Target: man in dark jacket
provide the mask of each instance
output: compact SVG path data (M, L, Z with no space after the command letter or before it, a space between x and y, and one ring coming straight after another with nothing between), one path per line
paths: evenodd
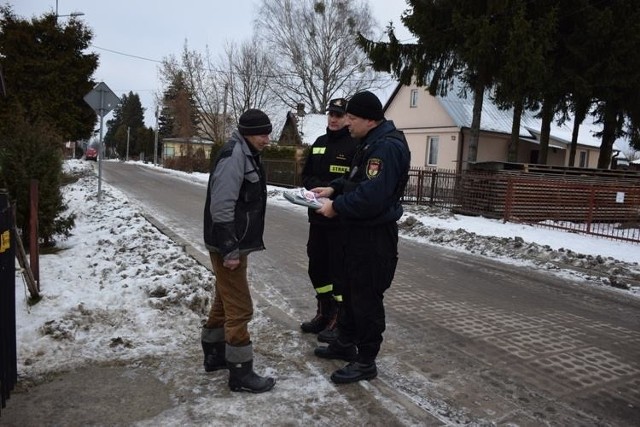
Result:
M204 240L210 256L216 278L214 296L208 318L202 330L201 341L204 354L204 369L208 372L226 368L230 370L228 383L231 390L259 393L271 390L276 382L273 378L259 376L253 370L253 357L252 344L247 326L253 315L253 306L247 279L247 258L249 253L265 249L263 239L267 193L265 176L259 153L268 145L272 126L267 115L258 109L250 109L241 115L237 129L221 149L210 174L204 212Z
M308 215L310 225L307 245L308 263L308 272L317 300L317 311L314 318L301 324L302 332L318 334L319 342L332 342L337 336L337 318L342 302L342 275L341 268L343 260L340 241L342 234L339 218L328 218L315 212L315 209L309 208ZM346 99L339 98L329 101L326 134L319 136L311 147L302 172L302 184L308 190L317 187L323 187L348 172L355 152L356 142L350 135L346 123Z
M344 233L345 280L343 309L338 320L339 337L327 346L315 348L316 357L345 360L351 363L331 374L331 380L336 383L348 383L376 378L377 374L375 361L383 339L382 335L386 327L383 294L390 286L394 276L398 258L397 253L398 233L397 220L402 216L403 210L400 201L406 185L410 163L410 152L404 135L394 127L393 122L385 120L381 103L373 93L366 91L355 94L347 103L347 125L352 136L360 140L349 175L334 181L328 187L313 189L318 197L331 197L317 212L330 218L339 217L345 226Z

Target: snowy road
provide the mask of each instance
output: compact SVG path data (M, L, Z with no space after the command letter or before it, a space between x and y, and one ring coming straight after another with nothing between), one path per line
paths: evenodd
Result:
M498 423L520 425L552 424L557 425L593 424L632 425L640 419L640 306L639 300L605 289L583 286L571 279L554 276L547 273L402 239L398 271L393 285L386 295L388 327L379 361L380 378L362 386L354 396L370 393L375 399L389 399L403 405L415 420L423 418L426 424ZM313 312L312 290L307 281L305 248L307 225L304 212L270 202L265 240L268 250L252 257L251 273L258 300L280 328L292 328L293 338L312 348L313 338L297 333L297 323ZM129 164L106 162L103 169L105 181L124 192L148 214L195 248L194 255L207 263L200 235L205 185L184 180L164 172ZM267 354L271 351L268 338L259 335L256 342ZM330 373L325 363L310 356L306 362ZM340 389L348 400L354 387Z

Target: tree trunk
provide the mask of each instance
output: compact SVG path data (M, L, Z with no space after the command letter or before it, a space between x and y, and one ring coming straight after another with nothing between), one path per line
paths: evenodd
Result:
M597 167L600 169L609 169L611 165L612 151L613 145L615 141L615 137L617 125L617 115L614 107L611 106L611 103L606 102L604 107L603 120L603 127L602 140Z
M540 150L538 158L538 164L546 165L548 158L548 151L549 141L551 126L551 122L553 118L553 105L547 100L545 100L542 105L541 118L542 122L541 126L540 145Z
M569 160L568 166L576 166L575 163L579 131L580 127L586 116L589 107L583 107L579 102L575 108L574 126L573 126L571 143L570 147Z
M485 86L477 82L474 91L474 99L472 123L471 125L469 145L467 159L468 162L473 162L477 161L478 145L480 130L481 116Z
M521 122L521 117L523 109L523 101L519 100L514 106L513 115L513 121L512 126L511 137L508 149L508 162L517 162L518 160L519 138L519 134Z

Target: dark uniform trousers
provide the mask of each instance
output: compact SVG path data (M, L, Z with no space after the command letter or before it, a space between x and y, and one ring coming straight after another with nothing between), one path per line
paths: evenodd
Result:
M248 324L253 315L253 305L247 278L247 255L240 255L240 265L234 271L223 266L223 257L218 253L210 252L210 256L216 277L214 300L211 306L205 328L209 329L224 328L225 342L233 346L247 346L250 342L250 336L248 330Z
M331 297L335 296L342 297L342 279L340 275L342 270L343 258L343 252L342 238L344 231L340 224L322 225L311 223L309 229L309 233L307 245L307 254L309 259L308 266L308 273L314 288L320 297L324 296Z
M358 362L371 363L375 360L383 340L382 335L386 327L383 294L391 285L396 269L398 258L397 248L398 242L398 229L396 221L388 223L374 226L348 226L343 230L345 242L344 256L345 262L344 267L345 271L344 302L338 323L340 334L339 341L345 343L356 343L358 350Z

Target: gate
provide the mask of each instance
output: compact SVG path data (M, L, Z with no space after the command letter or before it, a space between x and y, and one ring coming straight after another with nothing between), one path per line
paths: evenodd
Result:
M6 402L17 381L16 332L15 301L15 237L13 227L13 214L8 194L4 190L0 190L0 395L2 408L6 407Z

